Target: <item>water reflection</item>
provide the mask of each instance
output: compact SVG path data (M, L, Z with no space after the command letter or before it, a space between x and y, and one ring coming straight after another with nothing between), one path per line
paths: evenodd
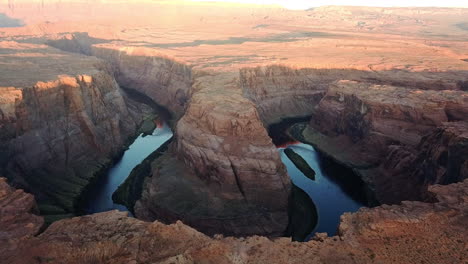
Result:
M357 186L345 186L341 182L336 180L336 176L330 177L324 169L321 162L321 157L312 146L296 142L292 144L286 144L278 148L283 162L287 168L288 173L293 183L308 195L315 205L317 214L317 224L306 238L306 240L310 239L315 232L325 232L331 235L335 235L337 230L341 215L345 212L352 212L356 211L361 207L366 206L365 195L359 192L349 192L348 189L355 190L362 190L362 186L359 186L360 182L356 180L355 184L350 181L346 184L353 184ZM304 159L307 163L316 173L314 181L306 177L294 164L286 155L283 150L287 147L292 149Z
M87 198L85 209L86 213L94 213L107 211L115 209L123 211L129 211L125 206L113 203L112 195L116 190L126 179L130 174L134 167L141 163L144 159L172 137L172 132L169 127L169 126L164 123L160 123L150 136L141 134L129 147L124 153L120 160L108 171L106 176L99 179Z

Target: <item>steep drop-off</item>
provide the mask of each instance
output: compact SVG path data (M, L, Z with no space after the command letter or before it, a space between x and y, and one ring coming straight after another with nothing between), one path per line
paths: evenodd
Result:
M288 118L303 117L316 113L315 108L337 81L348 80L379 85L388 85L404 87L413 90L421 90L420 92L431 90L437 91L450 90L462 90L467 77L464 72L425 72L413 72L402 70L368 71L351 69L319 68L315 69L307 68L296 68L279 65L270 65L261 67L249 68L241 68L240 73L240 83L244 96L254 102L262 120L267 126ZM337 119L328 119L332 123ZM461 113L457 113L458 118ZM364 86L360 88L365 90ZM430 94L438 94L434 92Z
M463 169L467 158L462 149L463 143L452 143L459 142L455 138L463 137L468 115L468 97L462 86L466 79L462 72L432 72L428 71L414 72L401 70L365 71L346 69L296 69L277 65L261 67L241 69L240 80L244 95L255 103L263 122L267 126L288 118L310 116L310 125L304 129L297 126L291 131L296 138L313 145L320 151L340 163L352 169L366 181L377 195L380 202L387 203L395 203L403 200L430 199L426 192L428 184L456 182L464 179ZM431 140L430 134L443 129L446 122L453 126L456 122L460 123L448 139ZM446 168L447 150L451 144L457 144L453 148L459 158L453 154L449 173L445 172Z
M383 206L343 215L338 236L328 237L320 233L307 243L291 242L290 238L269 239L264 237L255 236L246 238L237 238L218 236L211 238L179 222L171 225L165 225L159 222L145 222L126 216L126 213L114 211L69 219L56 222L39 235L34 237L41 225L41 218L32 214L30 208L34 206L34 200L32 196L19 190L13 190L0 178L0 235L0 240L5 247L0 247L0 258L7 263L42 263L46 261L52 263L232 263L401 263L462 263L467 259L466 246L468 234L465 226L467 219L466 213L468 181L446 186L433 186L429 188L437 199L437 203L405 202L399 206ZM8 224L13 219L22 219L21 225L12 226Z
M85 188L111 161L121 150L129 137L133 135L142 119L142 113L150 110L123 97L121 90L104 63L98 59L62 53L57 50L38 45L21 50L22 55L5 57L9 64L2 64L12 74L0 76L0 86L1 102L0 106L1 148L1 173L11 179L17 185L22 186L37 195L42 213L59 217L74 213L80 196ZM60 57L60 62L52 62L33 52L38 50L52 57ZM28 72L38 72L34 76Z
M182 63L177 62L174 58L170 58L159 52L148 48L140 47L128 47L104 43L108 41L93 38L84 33L75 33L62 35L56 39L47 41L48 45L70 52L85 54L91 56L95 56L104 60L110 65L117 81L123 87L130 88L142 93L152 99L156 103L169 110L172 115L173 121L177 120L183 115L187 102L190 97L190 91L192 83L192 72L190 67Z
M195 81L192 97L185 114L176 125L175 140L167 154L160 159L157 165L153 167L152 177L146 181L142 198L137 204L135 210L137 217L150 220L163 219L167 221L182 220L204 232L212 234L219 233L239 235L252 234L279 235L286 230L288 218L287 211L290 183L275 147L258 117L257 111L252 103L241 96L241 90L236 86L237 73L232 73L199 76Z
M240 235L249 234L282 235L287 227L287 211L290 183L278 154L265 129L253 104L242 96L238 84L238 72L214 74L197 73L193 81L190 68L174 61L153 50L145 48L122 48L106 44L96 44L100 41L92 38L84 34L72 34L48 43L64 50L83 53L103 58L111 64L117 80L123 86L132 88L146 95L162 106L167 107L175 117L171 125L175 128L174 142L167 153L153 162L152 177L147 179L143 187L142 197L134 209L137 217L148 220L160 219L170 222L180 219L207 233L219 233Z
M415 89L411 87L400 87L365 83L353 81L340 81L330 87L327 93L317 106L313 114L309 125L302 133L303 139L316 146L322 151L336 160L354 169L373 187L380 201L392 203L410 199L424 199L427 184L455 182L464 179L460 174L458 169L450 175L438 170L439 166L445 167L443 158L433 158L430 149L442 147L441 153L452 144L459 144L451 138L464 137L468 113L468 98L466 92L445 90L439 91ZM451 126L457 122L461 123L451 137L434 141L430 135L439 129L444 130L445 124ZM459 159L452 158L456 165L450 165L459 168L466 160L466 155L459 151ZM439 160L429 165L431 159Z

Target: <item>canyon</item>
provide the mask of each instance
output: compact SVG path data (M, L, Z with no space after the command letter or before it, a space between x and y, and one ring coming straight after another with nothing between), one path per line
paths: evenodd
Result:
M467 9L326 7L303 11L286 10L273 6L203 3L180 4L163 1L126 3L93 3L91 13L86 11L90 4L78 1L72 3L49 1L11 1L10 5L0 4L0 13L22 22L25 26L0 28L0 175L7 178L10 185L26 191L15 190L2 178L0 182L1 239L0 255L12 263L78 263L82 260L100 263L195 263L300 263L454 263L466 261L468 150L468 33L460 25L468 14ZM313 146L319 154L338 166L343 166L365 183L376 207L342 215L337 234L315 234L309 242L299 243L283 237L291 220L289 210L295 202L291 194L294 189L271 133L271 127L280 122L290 122L284 136ZM127 192L120 201L135 215L136 219L123 212L113 211L83 216L83 200L141 131L142 125L162 115L175 136L133 170L122 189ZM137 15L129 14L129 7L142 11Z
M324 234L317 234L311 241L304 243L292 242L287 238L270 239L259 236L244 238L224 237L220 235L210 237L198 232L179 221L170 225L165 225L159 222L146 222L126 216L126 212L113 211L63 220L54 223L43 232L38 235L43 222L42 217L35 215L36 210L34 198L20 190L15 190L7 185L4 178L0 178L0 241L2 245L0 251L1 259L9 263L168 263L357 263L462 263L467 257L466 249L467 191L468 181L444 186L436 185L431 186L429 191L437 197L437 203L408 202L398 205L361 210L357 213L343 215L338 236L328 237Z

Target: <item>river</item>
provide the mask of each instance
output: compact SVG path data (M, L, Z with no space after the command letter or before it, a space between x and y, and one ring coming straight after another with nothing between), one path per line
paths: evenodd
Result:
M366 206L365 198L362 197L365 193L358 193L362 186L358 180L354 186L349 186L350 181L343 183L338 180L325 169L319 153L318 154L312 146L297 142L284 145L278 148L282 160L293 183L298 187L308 194L311 199L316 206L318 218L316 227L306 239L309 240L316 232L321 233L325 232L329 235L335 235L340 221L340 216L346 212L355 212L360 208ZM316 173L315 180L311 180L302 173L287 156L284 152L285 148L290 148L300 155ZM348 191L354 189L354 191Z
M341 215L345 212L354 212L363 206L367 206L361 184L349 175L339 178L336 174L342 174L342 171L330 171L319 154L313 147L299 142L290 141L285 144L278 146L281 158L293 183L307 194L315 205L318 217L316 226L306 239L307 240L317 232L324 232L335 236ZM105 176L100 178L90 193L85 204L85 212L89 214L117 209L123 211L128 211L127 207L113 202L112 195L130 174L132 170L154 151L172 137L172 132L167 124L163 123L154 130L152 134L147 136L139 135L124 153L119 161L109 170ZM290 148L300 155L316 173L315 180L308 179L293 163L284 152L285 148ZM336 163L330 166L335 167Z
M99 179L92 191L87 198L87 202L85 206L85 211L89 214L107 211L115 209L123 211L129 211L125 206L114 203L112 199L112 195L117 189L126 179L134 168L153 152L172 137L172 132L168 125L163 123L155 129L151 135L142 136L143 134L139 135L124 153L120 160L107 172L106 176Z

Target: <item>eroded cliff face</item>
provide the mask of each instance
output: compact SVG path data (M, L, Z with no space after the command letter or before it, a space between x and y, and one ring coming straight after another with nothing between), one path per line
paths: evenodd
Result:
M467 259L466 248L468 234L465 226L466 218L468 179L461 183L444 186L435 185L429 188L437 199L437 203L407 202L397 206L383 206L370 209L362 209L356 213L347 213L342 218L338 236L329 237L320 233L312 240L305 243L291 242L289 238L270 239L258 236L243 238L236 238L219 236L209 237L179 222L171 225L165 225L159 222L145 222L129 217L123 212L114 211L69 219L56 222L49 227L40 235L34 236L41 225L41 218L30 213L30 209L34 204L34 197L19 190L15 191L0 178L0 240L5 247L0 248L0 258L8 263L86 263L259 263L420 263L424 262L445 263L460 263ZM7 224L12 219L21 222L13 227Z
M463 72L413 72L393 69L378 71L366 71L353 69L299 68L277 65L270 65L256 68L241 68L240 73L240 83L244 96L254 102L264 124L269 125L279 122L283 119L325 114L329 115L328 122L334 123L338 120L326 112L332 109L325 109L320 113L314 110L325 96L336 92L335 83L343 80L347 80L362 83L360 88L364 90L367 86L376 85L382 85L404 87L421 92L428 91L429 97L438 93L429 91L455 90L463 90L463 84L466 78ZM459 119L466 114L466 110L460 109L458 105L446 105L447 119ZM382 101L385 95L381 95ZM438 101L435 97L433 101Z
M22 243L26 240L38 234L44 222L43 218L37 215L39 211L38 210L37 205L33 196L24 192L23 190L16 190L8 185L5 178L0 178L0 244L2 245L0 248L0 255L8 255L10 251L14 251Z
M163 218L167 221L181 219L200 230L211 234L220 233L237 235L254 234L279 235L285 231L288 219L287 210L290 181L277 151L267 133L252 102L242 97L241 92L237 85L238 73L225 73L201 76L196 79L192 96L186 112L176 125L175 140L170 151L153 169L153 176L146 183L142 198L137 204L135 211L138 217L151 220Z
M91 38L86 34L71 34L48 42L48 44L66 51L82 53L102 58L111 65L111 71L120 85L141 92L160 105L167 108L173 115L171 125L175 130L175 140L167 154L153 168L152 178L147 180L142 192L142 199L136 203L135 210L137 216L147 220L162 219L169 222L181 219L207 233L281 235L286 229L288 220L287 211L290 182L279 156L266 131L252 102L242 96L242 90L238 87L239 72L213 74L199 73L192 86L192 75L190 67L170 59L151 49L145 48L125 48L104 43L100 40Z
M423 137L419 145L415 148L399 145L391 145L388 147L387 154L382 163L376 168L370 170L367 174L379 175L373 178L377 193L382 193L381 197L389 202L399 202L399 199L425 199L429 200L433 198L426 190L428 185L437 184L447 184L462 181L468 177L467 169L468 159L468 122L447 122Z
M303 117L311 115L315 107L324 95L330 82L334 81L338 77L326 71L313 71L305 69L298 69L298 70L283 66L266 66L268 67L246 68L240 70L240 86L242 87L244 96L254 102L257 109L264 124L268 125L280 122L283 119L294 117Z
M448 150L452 146L463 149L463 143L458 143L460 138L464 138L468 113L468 98L466 92L445 90L441 91L412 89L411 87L400 87L372 84L355 81L339 81L328 89L327 93L317 106L312 116L310 124L303 133L305 139L315 145L325 153L359 172L364 179L373 186L380 201L393 203L409 199L423 199L428 184L453 182L464 179L460 172L466 161L466 155L460 152L456 159L452 153L451 173L444 173L448 156Z
M17 61L10 61L10 67L25 67L29 70L41 73L35 76L28 76L17 80L12 76L4 76L0 82L0 92L2 100L0 105L1 149L2 174L7 176L16 184L24 187L36 194L41 203L41 211L46 214L65 215L74 213L77 200L85 187L97 174L102 169L111 163L111 159L119 153L129 137L133 135L141 119L135 112L142 113L136 104L128 107L118 85L102 61L95 58L84 58L45 49L41 52L56 52L57 56L64 57L64 64L71 62L70 66L56 65L54 67L63 67L62 71L48 68L48 60L31 53L29 59L26 55L18 56ZM30 60L30 64L23 64L23 59ZM53 73L47 76L48 71Z
M187 102L190 97L190 91L192 84L192 72L190 67L153 49L142 47L128 47L110 44L104 44L108 41L90 37L87 33L75 33L71 34L64 34L46 42L50 45L65 51L84 54L91 56L95 56L104 60L111 65L112 71L120 86L133 89L147 96L160 105L169 110L172 115L172 119L177 120L183 115Z
M91 49L91 54L108 62L114 69L116 79L121 86L128 88L134 89L144 94L157 103L170 111L174 120L178 120L184 114L185 108L190 97L190 90L192 86L192 73L190 67L176 61L150 49L140 48L119 48L104 46L93 46Z

